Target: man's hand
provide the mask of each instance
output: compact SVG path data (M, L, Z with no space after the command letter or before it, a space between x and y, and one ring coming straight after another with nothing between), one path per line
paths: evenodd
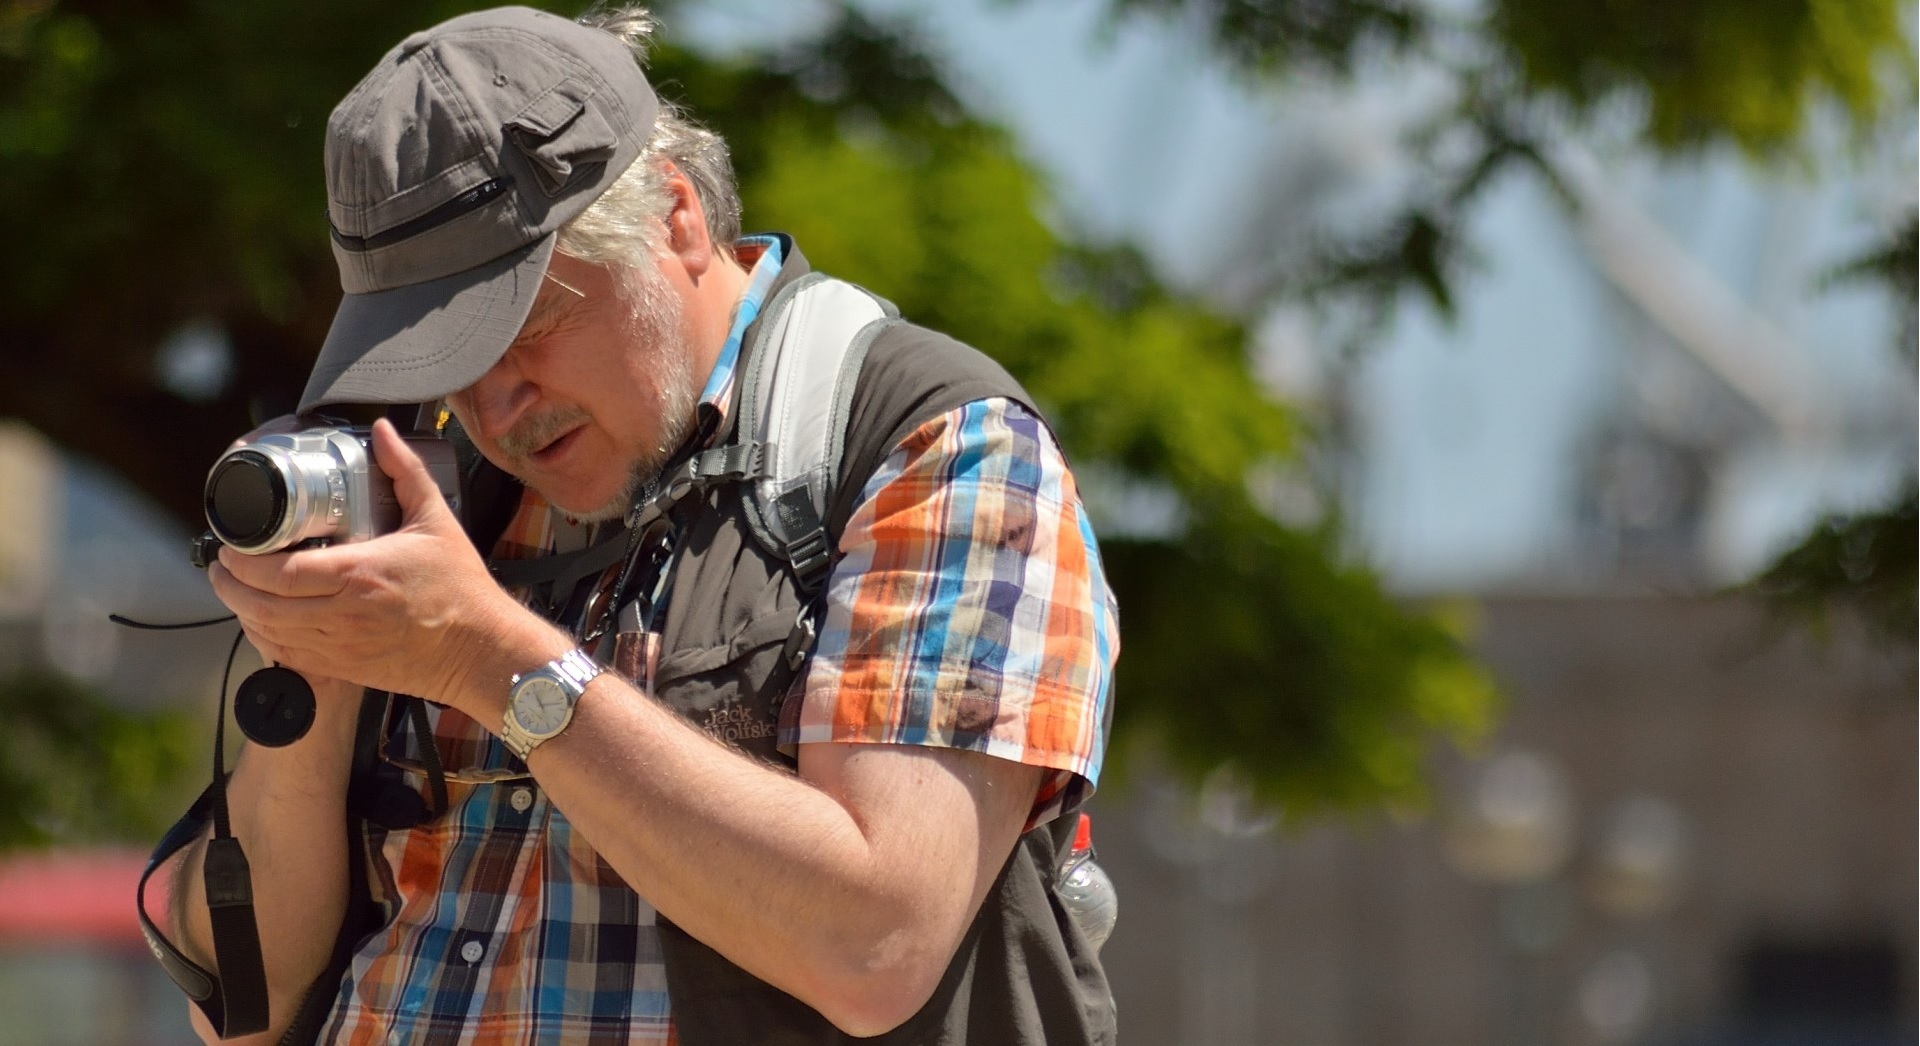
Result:
M422 462L384 418L373 425L372 443L377 464L392 479L403 517L399 530L369 541L252 557L224 547L209 572L216 594L236 615L262 657L314 677L337 676L367 687L446 700L462 692L466 675L517 617L533 617L493 581Z

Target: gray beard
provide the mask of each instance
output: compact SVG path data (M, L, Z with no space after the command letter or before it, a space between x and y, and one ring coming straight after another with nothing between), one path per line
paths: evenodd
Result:
M568 514L581 522L602 522L623 518L639 494L657 479L666 463L690 435L695 422L699 391L692 373L692 346L685 335L681 305L656 267L642 266L629 269L621 289L629 304L628 337L644 351L655 376L653 401L636 408L651 410L663 423L659 443L643 452L630 466L627 481L614 497L590 511Z

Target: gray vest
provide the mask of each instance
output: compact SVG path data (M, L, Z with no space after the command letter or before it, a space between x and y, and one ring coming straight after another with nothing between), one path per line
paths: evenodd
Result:
M751 975L663 918L660 922L671 1004L680 1041L689 1046L870 1042L894 1044L1111 1044L1116 1033L1113 1001L1096 953L1052 891L1059 864L1071 843L1075 818L1069 812L1020 838L930 1000L915 1016L889 1034L859 1041L841 1032L808 1006ZM786 563L768 553L750 534L740 484L729 484L678 507L683 526L656 677L657 698L707 732L759 759L792 765L775 747L783 694L793 678L780 655L804 599ZM863 485L894 447L921 424L968 402L1001 396L1032 406L1026 392L995 362L948 337L902 323L875 338L854 394L842 467L826 523L836 545ZM808 271L804 258L791 248L770 297ZM741 368L762 347L763 326L757 322L746 333Z

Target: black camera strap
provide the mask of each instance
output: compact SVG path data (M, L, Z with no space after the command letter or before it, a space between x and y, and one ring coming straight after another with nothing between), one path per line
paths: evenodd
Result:
M308 1046L316 1042L336 1000L337 991L360 941L382 921L381 908L373 899L369 889L364 810L381 806L380 799L387 797L375 784L375 768L389 700L408 701L425 716L419 700L367 689L363 692L351 769L346 826L348 881L347 904L327 965L310 984L289 1027L280 1040L281 1046ZM429 757L430 777L444 811L445 780L436 758ZM397 789L409 800L415 797L410 789ZM433 810L426 810L424 816L438 816Z
M224 765L224 726L232 663L244 636L244 632L236 634L223 671L213 754L213 780L187 814L157 845L137 886L136 908L143 937L164 970L200 1009L218 1035L224 1039L266 1030L270 1022L265 973L255 915L249 865L237 839L232 835L226 796L227 774ZM146 914L145 886L158 867L201 836L210 815L214 829L203 856L203 881L211 926L218 977L194 963L162 934Z

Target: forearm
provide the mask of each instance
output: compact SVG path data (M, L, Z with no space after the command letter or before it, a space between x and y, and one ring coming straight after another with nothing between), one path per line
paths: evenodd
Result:
M823 1010L848 982L888 971L913 957L885 952L931 936L957 938L960 927L917 926L912 895L926 884L891 881L881 871L883 857L842 803L796 776L753 762L714 742L649 699L613 681L604 681L583 700L570 730L532 755L535 772L555 803L605 858L664 914L739 965Z
M345 908L347 883L344 799L361 688L330 680L316 688L317 717L308 737L279 750L247 745L227 785L231 827L248 860L273 1027L265 1034L239 1042L275 1042L308 985L326 964ZM174 938L195 962L211 970L216 968L202 873L206 836L179 858L173 880ZM192 1013L197 1031L211 1043L214 1035L195 1007Z
M988 885L975 869L979 850L997 847L1003 858L1013 839L985 841L973 816L924 824L918 832L856 815L845 797L724 748L643 695L609 679L583 698L573 728L531 755L533 768L554 801L602 855L666 916L749 972L804 1001L853 1035L883 1033L911 1014L936 985ZM941 775L908 789L935 811L968 803L963 782Z
M1010 763L1023 782L992 798L1010 808L1012 828L987 832L972 789L979 783L933 762L915 766L916 777L881 797L845 786L855 775L812 781L749 759L711 739L617 677L605 673L588 687L566 732L534 749L528 765L557 807L606 860L665 916L748 971L805 1001L850 1032L872 1035L907 1017L935 984L1015 837L1039 776ZM571 645L565 636L531 629L490 647L501 660L479 663L456 699L467 713L489 726L501 721L508 676L550 659ZM887 746L862 746L861 759L905 758ZM961 812L914 821L913 810ZM982 873L980 853L996 852Z

